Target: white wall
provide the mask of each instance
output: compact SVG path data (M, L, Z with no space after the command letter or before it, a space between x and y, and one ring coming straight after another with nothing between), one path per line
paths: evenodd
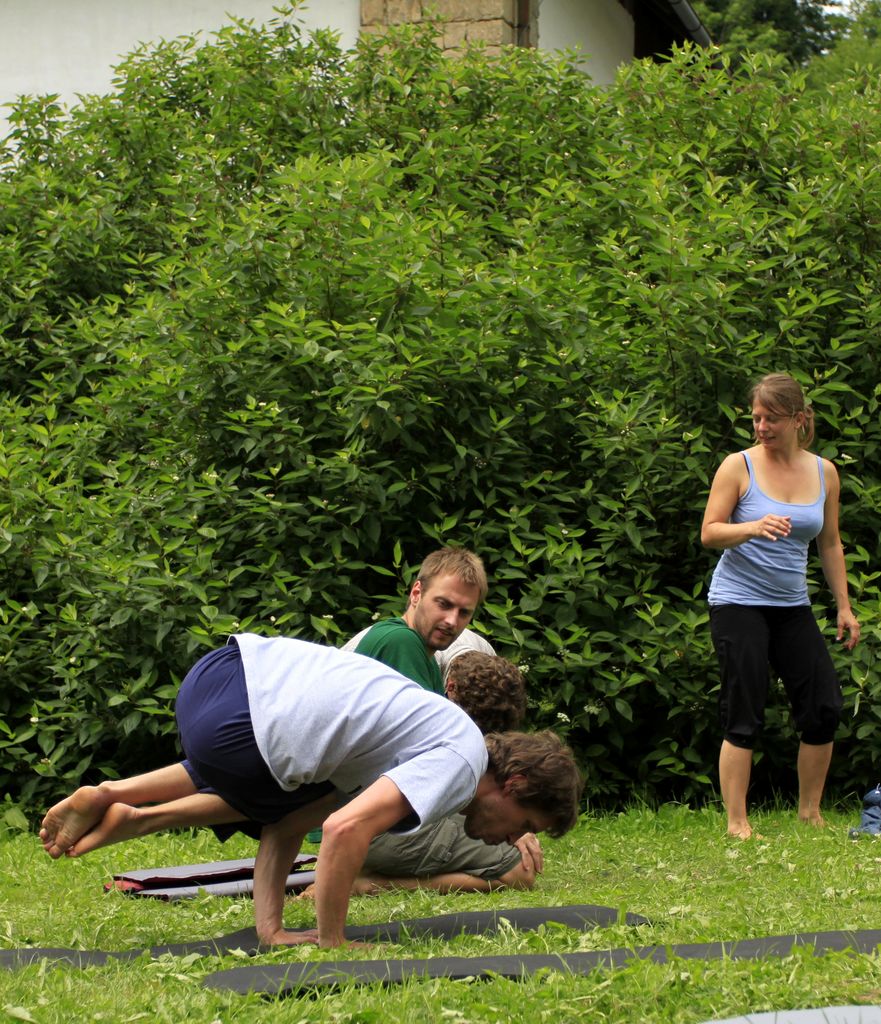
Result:
M139 44L201 32L204 36L230 22L230 15L260 24L277 17L278 0L89 0L0 0L0 105L22 94L59 93L65 105L76 102L76 94L103 93L110 89L112 66ZM308 0L295 17L308 31L320 26L337 30L344 50L353 47L360 27L360 0ZM0 109L0 135L5 134L7 126Z
M280 0L0 0L0 106L22 94L58 93L66 106L76 102L76 95L109 91L114 65L139 44L200 32L204 36L230 22L230 15L260 24L278 16L274 9ZM565 49L578 45L584 56L580 65L598 85L612 82L618 66L633 56L633 21L618 0L538 0L538 46L544 50ZM296 14L306 32L322 26L338 32L343 49L354 47L360 27L360 0L307 0ZM0 107L0 137L9 130Z
M607 85L613 83L618 66L633 59L634 47L634 25L631 17L617 0L538 0L538 47L543 50L567 49L578 46L584 58L578 62L596 85Z

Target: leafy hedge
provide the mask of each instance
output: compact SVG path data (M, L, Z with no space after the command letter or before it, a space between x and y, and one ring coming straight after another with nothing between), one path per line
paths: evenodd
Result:
M528 667L534 722L563 730L585 760L592 800L611 803L639 791L658 798L705 799L717 752L716 676L703 593L715 557L699 547L699 524L709 480L723 454L749 442L743 395L752 377L788 368L809 388L820 417L820 450L840 465L850 579L865 638L853 657L836 654L848 694L834 784L858 790L874 779L881 718L873 653L878 640L879 408L878 326L881 321L881 95L871 75L823 95L806 92L801 78L759 58L731 69L717 55L685 51L663 66L636 62L603 92L562 61L528 50L445 59L425 28L342 53L328 34L304 40L283 17L264 29L238 23L206 43L186 38L134 53L119 69L114 91L63 114L50 99L22 99L0 179L0 395L0 784L17 803L34 808L82 778L162 764L174 756L172 694L191 660L232 630L275 631L338 642L379 611L398 611L412 566L438 542L465 543L485 556L493 586L479 622L501 650ZM770 714L758 785L788 786L796 742L783 704ZM817 614L828 615L817 568Z

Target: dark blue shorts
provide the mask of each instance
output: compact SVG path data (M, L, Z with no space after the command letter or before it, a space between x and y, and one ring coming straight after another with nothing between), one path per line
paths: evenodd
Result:
M176 715L181 744L186 759L183 763L198 791L216 793L240 813L259 825L275 823L292 811L319 799L335 789L330 782L306 784L292 791L282 789L271 774L257 747L250 715L244 671L238 647L234 642L202 657L193 667L182 682L176 701Z
M710 629L721 672L720 717L725 739L735 746L752 750L757 734L762 728L770 678L769 666L780 679L791 704L796 727L804 743L820 745L833 741L843 701L840 686L828 649L809 605L788 607L766 606L718 605L710 608Z

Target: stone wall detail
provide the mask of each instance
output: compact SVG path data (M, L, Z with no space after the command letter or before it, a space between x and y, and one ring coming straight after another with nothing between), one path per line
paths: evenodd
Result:
M446 50L460 50L469 44L482 43L489 52L498 51L503 45L530 45L534 35L530 30L534 4L523 0L361 0L361 31L367 33L383 33L392 25L420 23L435 18L442 23L441 43Z

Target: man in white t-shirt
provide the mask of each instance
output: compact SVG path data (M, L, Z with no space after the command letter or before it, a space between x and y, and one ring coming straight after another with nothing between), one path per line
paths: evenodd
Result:
M461 815L453 815L413 834L397 835L390 832L377 837L371 846L354 889L354 894L372 894L387 888L430 888L441 892L462 891L486 892L501 888L532 889L543 866L543 851L535 835L526 834L514 844L504 843L491 848L466 836ZM486 718L499 720L500 714L479 716L473 709L482 674L488 673L487 659L497 660L490 643L474 631L466 628L446 650L433 652L442 674L447 696L469 711L484 731L521 728L523 709L513 724L487 724ZM343 651L354 651L370 628L355 636L342 647ZM311 898L315 888L311 886L302 891L301 898ZM513 718L511 701L503 701L507 713ZM467 656L458 666L461 671L450 672L461 656ZM319 841L321 833L311 833L310 840ZM500 658L498 664L513 668ZM498 694L507 698L508 694L496 689Z
M434 656L440 668L444 682L446 682L453 662L461 655L472 651L492 656L496 655L495 650L485 638L470 628L466 628L448 648L436 651Z
M571 753L552 733L495 735L486 739L459 707L371 659L297 640L241 634L199 660L184 680L175 705L186 762L159 770L165 792L158 797L151 774L80 788L48 811L39 834L49 856L77 856L95 848L182 823L174 801L186 802L189 825L211 825L251 820L263 824L254 877L255 918L259 940L268 945L314 942L325 947L342 945L349 895L372 838L386 831L408 832L461 810L468 836L491 844L514 841L527 831L562 835L576 822L582 783ZM323 822L324 832L315 890L317 929L311 932L285 932L282 922L285 878L307 831ZM138 807L143 791L166 802L157 806Z

